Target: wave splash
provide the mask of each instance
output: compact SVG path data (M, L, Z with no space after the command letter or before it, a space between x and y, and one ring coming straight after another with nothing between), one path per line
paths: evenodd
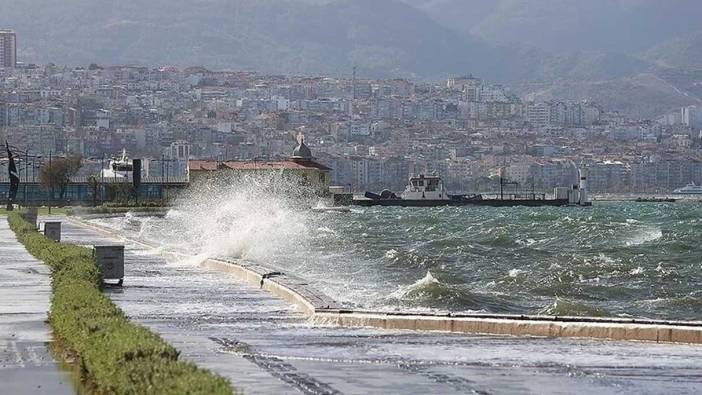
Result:
M422 307L428 307L434 309L448 309L452 311L477 312L503 312L512 311L520 308L494 295L472 292L463 284L447 284L437 279L431 272L427 271L426 275L411 285L401 287L386 298L385 304L411 308Z
M638 233L625 242L626 246L636 246L644 244L658 240L662 238L663 236L662 230L658 228L648 228Z
M590 316L599 317L612 316L609 312L604 309L600 308L581 302L559 298L556 298L553 303L537 311L537 314L540 314L554 316Z
M283 259L305 251L313 226L309 210L318 200L311 189L300 183L299 179L281 174L243 175L204 181L187 190L177 199L173 209L168 213L158 228L151 232L151 237L158 238L160 242L171 243L175 240L178 245L187 248L193 255L212 257L224 256L275 264L283 263Z

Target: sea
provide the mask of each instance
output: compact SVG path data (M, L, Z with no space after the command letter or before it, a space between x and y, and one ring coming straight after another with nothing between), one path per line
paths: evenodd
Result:
M325 204L293 181L275 178L248 178L197 186L182 195L164 217L145 217L129 214L124 217L92 220L165 248L187 252L195 263L211 256L263 263L278 270L305 278L326 294L350 308L389 311L436 312L471 312L644 318L674 320L702 320L702 203L690 202L660 203L619 202L595 202L592 207L520 207L504 208L472 206L425 208L376 207L352 207L347 211L324 211Z

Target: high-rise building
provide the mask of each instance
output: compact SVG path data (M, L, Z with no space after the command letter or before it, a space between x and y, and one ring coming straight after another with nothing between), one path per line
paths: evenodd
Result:
M695 129L702 126L702 111L696 106L681 107L681 120L683 125L690 128Z
M0 68L15 68L17 60L16 53L16 33L12 30L6 30L0 29Z

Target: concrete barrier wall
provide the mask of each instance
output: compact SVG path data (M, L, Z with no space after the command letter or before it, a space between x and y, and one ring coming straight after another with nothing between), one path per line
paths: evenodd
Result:
M362 313L316 312L312 317L313 321L319 324L330 325L369 327L393 329L418 330L519 336L593 338L600 339L702 344L702 322L698 326L607 322L589 321L585 318L576 322L559 322L555 316L553 320L529 320L517 316L510 318L458 317L460 318L428 316L408 316L388 315L380 313Z
M641 320L615 318L581 317L520 316L489 314L459 315L445 314L413 314L353 311L344 309L338 303L315 289L299 278L275 271L263 265L223 259L207 259L199 264L206 268L228 273L251 284L262 288L296 306L315 323L323 325L334 325L346 327L371 327L384 329L433 331L499 335L547 337L564 337L702 344L702 322ZM78 224L120 237L116 232L96 225L74 220ZM188 255L164 251L165 256L180 258ZM131 240L136 243L152 248L156 248L141 241ZM274 274L269 278L263 277Z
M313 316L315 312L315 306L294 289L286 287L271 279L264 279L264 274L235 263L216 259L208 259L201 264L203 267L228 273L248 282L265 290L296 306L307 316Z

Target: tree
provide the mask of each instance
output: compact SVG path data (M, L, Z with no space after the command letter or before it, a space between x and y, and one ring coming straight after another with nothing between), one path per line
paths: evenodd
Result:
M45 163L40 172L40 181L43 186L51 191L52 199L54 194L58 189L60 201L64 199L65 193L71 177L77 173L81 165L81 160L80 156L72 155L65 158L57 158L49 163Z
M99 195L99 189L100 185L98 179L94 176L90 176L88 179L88 183L90 190L92 194L93 204L93 206L97 206L97 203Z
M114 183L106 185L106 197L108 201L124 205L128 205L130 197L132 196L133 191L133 187L132 183L125 183Z

